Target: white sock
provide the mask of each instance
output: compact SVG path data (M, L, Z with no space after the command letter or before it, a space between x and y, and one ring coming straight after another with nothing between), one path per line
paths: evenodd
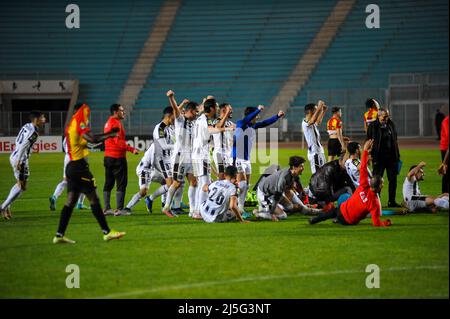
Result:
M168 191L168 189L167 185L163 185L159 187L154 193L150 195L150 200L154 201L155 199L164 194Z
M264 219L271 220L272 220L272 217L270 213L268 212L262 211L258 211L254 213L255 215L256 216Z
M190 206L189 210L191 214L194 212L196 203L196 194L197 186L189 186L188 190L189 206Z
M444 197L436 198L434 201L434 203L437 207L449 210L449 197L445 196Z
M244 206L246 197L248 190L248 185L246 181L240 181L238 185L240 192L238 196L238 206L241 211L244 211Z
M175 193L177 190L173 184L172 184L168 190L167 195L167 199L166 197L164 209L167 210L171 208L171 203L174 197Z
M22 192L21 187L16 184L14 184L14 185L11 189L9 194L7 198L3 203L0 208L3 209L4 209L9 206L19 197Z
M173 199L173 203L172 208L176 209L180 208L183 195L184 185L184 183L182 183L178 189L176 191Z
M56 187L53 195L55 198L56 199L60 196L66 187L67 186L67 182L68 181L64 180L60 182Z
M209 176L203 175L205 176L202 176L198 177L197 194L196 201L196 205L195 212L199 212L200 210L200 205L207 199L208 193L203 191L203 186L209 184L210 181Z
M85 194L81 193L79 196L78 200L78 204L81 204L82 205L86 196Z
M142 197L139 191L138 193L136 193L128 203L126 206L126 208L130 209L136 205L140 200Z

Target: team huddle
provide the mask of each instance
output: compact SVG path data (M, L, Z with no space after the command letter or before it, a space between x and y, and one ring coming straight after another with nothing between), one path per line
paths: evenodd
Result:
M232 122L233 107L227 103L219 104L214 97L208 96L200 104L185 99L178 105L173 91L169 90L167 94L170 106L164 108L162 120L154 127L152 144L146 151L136 168L139 189L124 206L126 176L123 172L127 160L122 157L127 151L138 155L138 150L126 145L124 130L117 119L123 118L124 111L122 106L115 104L111 107L112 120L107 123L103 134L92 135L89 125L90 107L83 103L74 106L74 113L65 131L64 148L66 153L63 178L50 198L50 209L55 210L56 200L67 187L67 200L62 210L59 224L53 243L76 243L64 235L74 207L82 208L85 197L89 200L92 212L100 226L106 241L123 237L124 233L109 228L105 215L130 215L134 206L143 198L149 212L153 212L153 202L161 196L162 212L172 219L184 212L181 206L185 185L188 187L189 217L207 222L249 221L250 217L275 221L286 219L292 212L315 216L308 221L313 224L329 219L343 225L353 225L370 215L374 226L390 226L390 220L380 220L382 213L380 194L384 184L383 169L372 174L369 169L370 161L378 165L379 161L375 155L379 148L377 143L385 143L385 132L389 132L389 126L383 125L383 111L374 99L368 99L368 110L364 117L367 139L363 146L343 136L342 110L337 107L332 108L332 116L327 123L327 131L329 135L327 162L320 137L319 127L327 110L327 106L323 101L305 106L305 117L302 123L302 130L308 147L307 154L312 176L307 186L303 187L301 178L306 160L298 155L290 157L289 162L268 167L254 186L259 207L251 212L246 212L244 206L249 191L252 166L250 155L256 140L256 130L270 126L286 115L283 111L261 121L259 115L265 106L246 107L243 119ZM38 136L38 130L46 122L43 113L34 111L30 116L31 121L22 128L16 139L16 146L9 159L17 182L12 188L7 198L0 207L2 215L6 220L12 217L10 206L26 188L29 171L28 161L32 147ZM403 206L410 211L427 208L434 211L438 208L448 209L448 192L435 197L420 194L418 182L423 180L425 163L421 162L409 170L403 186ZM102 209L96 190L96 183L88 164L88 143L110 143L105 150L105 168L106 180L104 189L105 209ZM117 204L119 209L114 211L110 208L109 197L114 184L117 179ZM390 142L394 156L399 156L398 146ZM375 123L381 123L381 136L374 132ZM156 183L160 186L149 195L150 183ZM391 199L391 174L388 169L390 203L396 199Z

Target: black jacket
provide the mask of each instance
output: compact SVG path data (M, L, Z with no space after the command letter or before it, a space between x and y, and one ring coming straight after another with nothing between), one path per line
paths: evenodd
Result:
M371 155L374 163L378 162L379 159L383 157L388 157L392 160L397 162L400 158L400 154L397 141L397 133L394 122L389 119L386 124L389 131L390 131L391 143L393 147L390 154L387 154L386 151L381 142L381 124L378 119L371 123L368 128L367 133L367 139L373 139L374 143L372 148Z
M345 169L342 169L339 164L339 160L335 160L325 164L316 171L312 176L310 182L310 189L314 196L319 199L331 195L336 191L346 186L350 187L354 190L353 184Z

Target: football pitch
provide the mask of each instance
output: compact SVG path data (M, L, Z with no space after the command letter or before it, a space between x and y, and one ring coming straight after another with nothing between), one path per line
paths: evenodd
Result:
M0 298L436 298L449 298L449 244L448 212L442 211L436 214L425 213L402 216L389 216L394 224L388 228L373 228L369 218L357 226L338 226L329 221L310 227L307 216L291 215L287 220L278 222L258 221L246 224L236 223L211 224L191 219L185 214L171 220L160 212L160 200L155 201L154 214L147 214L143 200L135 206L132 216L107 217L111 227L128 233L118 241L104 242L98 225L89 210L74 210L67 232L68 237L77 241L76 245L53 245L52 239L56 230L65 195L58 198L57 211L51 212L48 208L48 199L61 179L64 154L32 154L30 161L31 174L28 189L12 206L13 219L9 221L0 220ZM397 201L401 203L401 191L407 168L423 160L427 162L425 180L420 186L423 194L439 194L441 180L436 171L440 162L439 150L401 149L403 168L398 180ZM0 159L0 201L5 199L14 181L7 154L1 154ZM100 199L104 180L103 153L92 153L89 159L91 170L97 180ZM128 155L129 180L126 201L138 190L135 168L142 154L138 156ZM380 288L366 288L366 266L376 264L380 270ZM72 264L79 266L80 288L66 288L66 267ZM306 156L305 152L292 149L280 149L278 164L286 168L289 156L296 155ZM306 187L311 176L308 162L301 180ZM382 194L382 205L387 203L387 182ZM258 179L258 166L254 164L252 182ZM112 191L112 204L116 200ZM186 189L184 199L187 204Z

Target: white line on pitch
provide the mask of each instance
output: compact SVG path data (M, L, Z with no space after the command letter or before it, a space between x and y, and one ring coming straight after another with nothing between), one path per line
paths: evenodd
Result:
M302 272L293 274L266 276L252 276L220 281L209 281L168 286L157 287L150 289L132 291L112 294L100 297L96 299L122 298L150 293L165 291L187 289L212 286L255 281L266 281L290 278L316 276L324 276L346 274L360 273L364 271L360 269L358 270L342 270L332 271ZM449 269L448 266L429 265L431 266L403 267L380 268L382 272L384 271L393 272L397 271L420 270L430 270Z

